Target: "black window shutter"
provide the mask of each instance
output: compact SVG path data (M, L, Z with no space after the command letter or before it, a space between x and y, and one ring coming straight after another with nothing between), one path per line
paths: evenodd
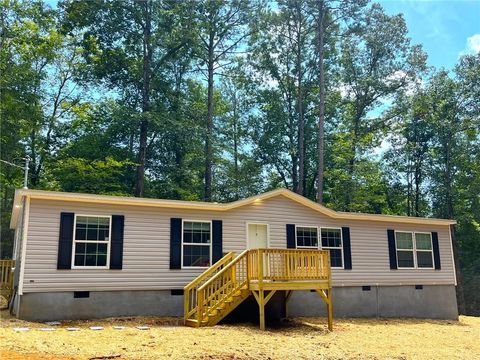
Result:
M70 213L62 212L60 215L60 222L59 245L58 250L57 269L71 269L72 253L73 234L74 228L74 213Z
M296 247L295 224L287 224L286 227L287 244L287 248L290 248L295 249Z
M349 227L342 227L343 250L344 264L344 269L352 269L351 248L350 234L350 230Z
M221 259L223 254L222 246L223 240L223 231L222 220L213 220L212 223L212 263L214 263Z
M390 264L390 269L397 269L397 257L396 253L395 236L395 231L391 229L387 229L388 243L389 252Z
M181 253L182 219L180 218L171 218L170 239L170 269L181 269Z
M432 240L433 254L434 258L435 270L441 270L440 252L439 249L438 233L436 232L432 232Z
M123 253L124 231L124 215L112 215L112 222L110 252L110 269L122 269L123 259Z

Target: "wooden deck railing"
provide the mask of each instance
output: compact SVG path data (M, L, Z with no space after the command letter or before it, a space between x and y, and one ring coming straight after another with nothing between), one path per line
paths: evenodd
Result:
M197 296L198 288L201 286L213 276L225 267L229 263L232 261L235 256L234 252L229 252L222 258L201 274L184 287L184 318L186 319L196 317L197 305Z
M271 249L257 249L249 251L249 281L315 281L330 280L330 260L328 251L324 250Z
M11 269L15 267L15 260L0 260L0 291L3 296L9 301L12 294L13 288L14 273Z
M320 250L276 249L251 249L243 252L235 258L230 253L184 288L185 304L185 322L192 322L197 326L204 324L215 324L249 295L250 291L260 293L256 295L257 299L263 299L263 289L273 290L282 289L290 290L295 289L331 289L330 259L328 251ZM271 297L275 291L272 291L265 300L265 304Z

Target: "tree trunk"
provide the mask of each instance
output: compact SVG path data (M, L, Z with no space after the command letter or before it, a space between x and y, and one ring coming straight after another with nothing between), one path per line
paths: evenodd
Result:
M453 135L451 132L448 139L444 144L444 151L445 171L444 175L446 188L446 214L448 219L453 219L455 215L454 212L453 196L452 192L453 190L452 186L453 182L453 171L450 151L451 151L450 147L453 142ZM457 303L459 314L465 314L466 310L464 294L463 279L460 263L458 246L455 234L455 226L451 225L450 229L451 233L452 247L455 264L456 280L457 280L456 291Z
M457 284L456 287L457 306L458 308L459 314L466 314L466 308L464 294L463 282L463 278L459 261L459 256L458 245L456 239L455 230L455 226L451 224L450 228L452 245L453 254L455 261L455 268Z
M237 108L238 104L237 103L237 96L234 92L233 109L233 143L234 147L233 151L234 165L234 172L235 200L239 200L240 195L239 192L239 166L238 151L239 133L238 135L239 127L239 122L237 116L238 113Z
M420 196L421 172L420 165L417 160L416 162L415 175L415 188L414 209L414 213L416 217L420 216Z
M173 148L175 165L177 169L174 176L176 189L174 195L176 199L181 199L181 193L177 190L185 187L185 183L184 159L184 149L183 147L185 143L183 129L178 124L182 124L182 99L181 86L183 79L183 75L184 69L181 67L176 69L175 80L175 95L172 108L176 124L173 134L173 140L172 144Z
M289 151L291 159L291 168L292 190L296 191L298 184L298 157L296 145L296 133L297 133L296 129L297 127L295 121L293 99L289 89L287 92L287 97L289 120L289 135L288 133L289 141L290 151Z
M317 139L318 145L317 184L317 202L321 204L323 203L324 172L324 160L325 156L324 149L324 141L325 103L325 85L324 62L324 4L323 0L318 1L318 8L319 12L317 29L318 33L318 46L319 68L319 100L318 135Z
M410 154L408 154L407 157L407 216L411 216L411 208L412 210L411 201L412 185L411 166Z
M303 76L302 69L302 21L301 4L297 2L297 19L298 23L297 34L297 55L296 59L297 73L297 100L298 122L298 185L295 191L301 195L305 195L305 126L305 122L303 110L303 100L302 77Z
M204 201L212 201L212 174L213 152L212 146L213 138L213 133L214 93L214 41L215 37L214 31L211 31L209 36L208 53L208 88L207 103L208 101L205 147L205 173L204 178L205 182L204 195Z
M352 138L351 149L351 155L349 160L348 171L349 178L348 181L349 185L347 189L345 189L346 193L346 201L344 211L349 211L350 205L352 203L354 190L355 189L354 178L356 159L356 153L357 145L359 137L359 126L360 118L358 115L355 120L354 131Z
M136 197L142 197L144 194L144 185L146 153L149 122L147 118L150 107L150 93L151 71L152 46L151 43L151 2L147 1L144 5L144 9L145 23L143 35L143 75L142 98L142 119L140 123L139 149L137 159L136 183L135 194Z
M30 136L31 144L30 143L31 149L31 153L30 158L31 156L30 170L31 168L30 177L30 182L29 187L33 188L37 187L38 183L37 172L37 159L36 146L37 148L36 139L36 134L35 127L31 132Z
M286 80L285 93L286 105L288 113L288 142L287 146L291 161L290 175L291 179L291 191L297 191L298 183L298 143L297 139L298 133L298 126L296 119L294 99L295 95L289 80ZM294 71L295 61L291 63L290 60L294 58L294 52L287 51L286 72ZM287 30L289 38L293 38L292 23L288 21L287 26ZM289 187L288 181L284 174L281 176L287 188ZM292 71L291 65L293 67Z

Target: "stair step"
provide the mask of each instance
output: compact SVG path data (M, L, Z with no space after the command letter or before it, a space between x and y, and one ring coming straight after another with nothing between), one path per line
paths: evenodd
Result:
M185 325L193 327L197 327L198 321L199 320L193 319L186 319L185 321ZM206 325L208 322L209 321L205 319L201 321L201 325Z
M214 325L220 321L238 306L242 302L250 295L250 290L242 289L230 294L230 296L212 309L208 313L204 311L203 315L202 320L199 325L197 319L190 318L185 321L185 325L194 327Z

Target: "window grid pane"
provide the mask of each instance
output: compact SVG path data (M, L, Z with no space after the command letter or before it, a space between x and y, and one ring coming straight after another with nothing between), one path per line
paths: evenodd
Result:
M330 259L331 267L341 267L343 266L342 251L341 249L330 249Z
M313 247L317 248L318 246L318 235L317 228L309 227L298 227L296 228L297 236L297 246L302 247Z
M412 233L406 232L396 232L396 243L397 249L408 250L413 250L413 244Z
M206 267L210 265L210 246L202 245L198 245L184 244L183 261L183 266L202 267Z
M206 222L184 222L183 231L183 243L202 244L210 244L210 223Z
M206 267L210 266L210 249L211 239L210 222L199 222L185 221L183 224L183 266L200 267Z
M79 216L76 218L75 243L74 266L101 267L105 267L107 263L108 244L109 236L110 218L102 217Z
M397 252L397 262L399 268L433 268L433 260L432 241L430 233L400 231L395 233Z
M414 260L413 251L403 250L399 250L401 251L397 251L397 257L398 267L402 267L413 268L414 266Z
M432 247L431 234L427 233L417 233L415 234L416 244L416 248L420 250L432 250Z
M417 266L420 268L433 268L433 260L432 251L417 251Z
M342 246L341 229L321 228L321 239L322 249L329 250L330 254L330 259L331 267L342 267L343 265Z
M322 244L322 249L323 247L330 248L338 248L342 247L341 238L341 233L340 229L334 229L322 228L321 232Z

